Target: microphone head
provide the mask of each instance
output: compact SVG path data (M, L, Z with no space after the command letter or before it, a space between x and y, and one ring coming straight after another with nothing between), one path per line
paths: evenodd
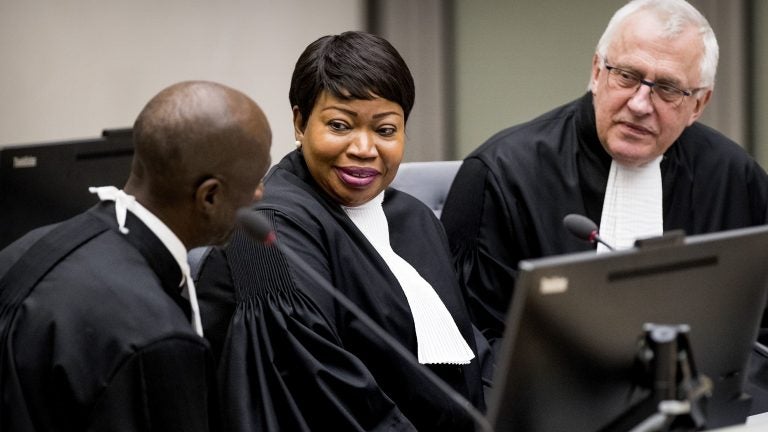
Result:
M237 221L250 236L256 240L268 244L273 243L275 238L273 230L265 218L249 208L242 208L237 211Z
M566 228L570 232L579 239L590 242L593 242L597 233L597 225L590 219L582 215L576 214L569 214L564 217L563 222Z

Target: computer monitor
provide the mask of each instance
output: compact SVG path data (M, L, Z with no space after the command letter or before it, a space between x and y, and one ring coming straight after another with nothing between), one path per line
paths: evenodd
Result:
M507 320L507 328L499 353L493 391L489 405L489 418L497 431L607 431L625 414L635 409L651 395L651 390L637 387L639 342L643 340L644 324L686 325L694 363L700 373L710 378L713 384L713 392L706 405L706 429L744 422L749 409L749 398L743 393L749 357L765 307L768 276L768 227L755 227L679 239L671 244L648 244L628 250L601 254L587 252L523 261L519 265L519 275Z
M108 129L103 131L101 137L30 145L7 147L0 150L0 250L30 230L40 226L65 220L89 208L98 202L98 198L88 192L88 187L110 185L122 187L128 178L133 154L132 134L130 129Z

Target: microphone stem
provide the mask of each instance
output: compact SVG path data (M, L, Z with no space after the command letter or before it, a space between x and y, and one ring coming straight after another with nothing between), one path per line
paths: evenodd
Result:
M448 396L455 404L469 414L483 432L493 432L490 424L486 418L465 398L446 383L431 370L418 362L415 356L374 321L354 303L347 297L341 293L327 281L315 270L307 264L289 248L281 246L279 240L273 244L296 265L304 272L309 275L329 294L345 308L358 318L364 325L370 329L396 351L399 356L414 367L420 370L427 379L444 394Z
M595 238L597 242L598 242L604 245L608 250L612 251L616 250L615 249L601 238L598 236L595 237Z

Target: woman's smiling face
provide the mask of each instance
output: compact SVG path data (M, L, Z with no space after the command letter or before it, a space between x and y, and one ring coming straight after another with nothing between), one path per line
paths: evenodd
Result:
M370 99L341 99L324 90L319 95L302 131L302 122L298 107L294 107L294 123L297 140L301 141L303 155L312 176L325 192L340 204L347 206L356 206L366 203L383 191L394 179L403 156L405 140L405 120L402 107L397 103L375 96Z

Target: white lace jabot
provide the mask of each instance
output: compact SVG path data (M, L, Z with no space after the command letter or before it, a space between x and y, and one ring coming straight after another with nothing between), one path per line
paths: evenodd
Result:
M412 266L393 251L389 242L389 234L388 223L382 207L384 192L367 203L357 207L341 207L381 256L398 281L406 297L413 317L417 339L419 362L423 364L468 364L475 355L459 331L453 318L433 288Z
M98 195L100 200L114 201L116 215L119 231L125 235L129 235L129 229L125 227L127 211L130 211L152 231L168 249L182 270L182 277L179 286L185 286L181 295L189 299L192 312L192 325L198 335L203 336L202 325L196 291L187 258L187 249L180 240L163 222L144 207L132 196L112 186L104 187L90 187L89 191Z
M632 247L636 239L663 235L663 210L662 205L663 197L660 164L662 156L659 157L645 165L637 167L626 166L613 161L610 170L604 200L599 232L603 239L617 249L626 249ZM604 252L608 250L604 245L598 244L598 252Z

